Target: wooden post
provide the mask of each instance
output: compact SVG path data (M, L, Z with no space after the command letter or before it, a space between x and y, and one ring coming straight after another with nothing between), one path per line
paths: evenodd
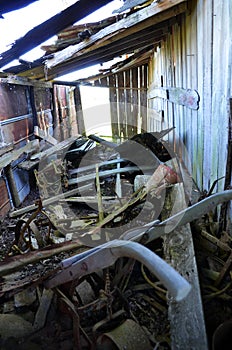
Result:
M190 225L187 224L162 237L163 238L164 256L166 261L169 263L191 284L192 288L189 294L183 301L177 302L170 298L168 302L169 306L168 312L169 316L171 332L171 349L208 350L202 303L198 277L198 273ZM172 215L186 208L185 195L182 182L173 186L169 193L167 193L164 209L161 214L163 220Z

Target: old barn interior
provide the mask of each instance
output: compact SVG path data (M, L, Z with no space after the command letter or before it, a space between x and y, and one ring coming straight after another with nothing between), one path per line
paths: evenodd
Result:
M46 13L45 0L0 1L0 25L6 38L9 24L16 36L13 43L0 50L0 295L0 349L42 350L101 349L126 350L173 349L219 350L230 349L232 325L232 273L231 180L232 158L232 2L228 0L125 0L107 1L67 0L53 1L51 16L47 6L47 19L37 22L42 2ZM26 18L28 8L33 25L22 34L12 18ZM25 55L37 48L41 54L29 60Z

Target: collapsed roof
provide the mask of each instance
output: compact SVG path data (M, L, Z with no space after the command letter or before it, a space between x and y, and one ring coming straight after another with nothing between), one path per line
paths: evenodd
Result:
M116 14L102 21L94 23L87 23L83 25L74 25L77 21L110 2L106 0L100 0L88 3L84 0L79 0L58 14L31 30L13 44L11 48L0 55L0 68L16 59L20 60L18 65L5 69L0 73L1 78L11 74L31 79L45 81L50 81L72 72L98 64L102 64L126 54L126 60L110 67L107 71L100 72L100 74L110 74L126 67L135 66L148 61L151 53L169 33L171 25L178 20L178 16L187 10L187 0L166 0L147 2L136 0L127 0L121 8L113 10ZM32 62L23 61L20 56L56 34L58 40L51 46L42 46L45 52L43 56ZM21 1L21 3L28 3L31 1Z

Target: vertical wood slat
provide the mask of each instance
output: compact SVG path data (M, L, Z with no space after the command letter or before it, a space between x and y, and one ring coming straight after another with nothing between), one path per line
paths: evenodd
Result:
M126 107L127 125L127 137L130 138L134 135L134 122L132 112L132 102L133 90L130 88L132 87L131 82L131 70L127 70L125 73L125 85L126 89L125 91Z
M117 74L118 100L118 114L120 135L120 139L126 139L127 137L126 118L125 109L125 102L124 85L124 76L123 72L122 72L117 73Z
M148 66L146 65L144 65L139 67L140 79L140 107L141 125L141 131L142 133L147 131L147 72Z
M137 126L138 126L138 88L138 69L137 67L132 69L132 87L133 91L132 96L132 113L134 129L134 134L137 134L138 130Z
M141 122L142 130L147 131L147 92L148 70L148 63L141 66L129 69L128 70L116 73L107 77L100 78L94 82L94 86L109 87L109 93L111 117L112 136L114 141L116 141L121 138L126 139L130 138L141 130L137 128ZM141 115L141 121L139 119Z
M109 75L110 96L110 105L111 119L112 137L114 141L117 141L119 138L119 126L118 121L117 104L117 100L116 81L116 77L115 75L111 75L110 77Z

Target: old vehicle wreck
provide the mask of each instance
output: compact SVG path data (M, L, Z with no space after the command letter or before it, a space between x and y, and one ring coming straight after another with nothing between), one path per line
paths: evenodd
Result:
M137 0L93 1L58 0L50 8L45 0L9 1L0 8L2 30L6 30L8 22L13 27L12 19L29 15L34 24L19 37L5 50L1 48L0 65L0 348L6 350L100 349L126 350L173 349L219 350L229 349L232 326L232 241L231 212L232 189L231 185L232 151L231 135L232 93L231 75L232 1L208 0L165 0L143 1ZM40 46L41 57L28 61L23 55Z

